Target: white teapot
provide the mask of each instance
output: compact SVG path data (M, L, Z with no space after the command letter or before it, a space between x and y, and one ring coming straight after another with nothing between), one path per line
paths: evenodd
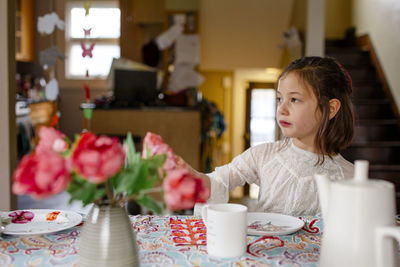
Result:
M322 174L315 175L322 212L324 227L319 263L319 267L391 267L399 265L397 246L394 238L400 241L400 227L395 227L395 192L393 183L381 180L368 180L368 161L362 160L356 160L354 178L340 181L330 181L326 175Z

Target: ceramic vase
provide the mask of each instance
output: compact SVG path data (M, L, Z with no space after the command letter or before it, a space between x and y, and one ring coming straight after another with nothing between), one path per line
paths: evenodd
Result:
M78 251L78 267L94 266L101 267L139 266L139 259L135 233L132 228L127 214L125 208L121 207L113 207L109 205L94 205L89 214L82 228L80 236L80 243Z

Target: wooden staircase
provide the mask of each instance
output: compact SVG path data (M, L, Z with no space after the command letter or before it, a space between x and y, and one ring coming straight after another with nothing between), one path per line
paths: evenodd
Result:
M396 192L397 211L399 214L400 208L400 131L398 110L394 102L375 53L368 36L364 36L356 43L351 42L347 43L343 40L330 40L326 41L326 56L330 56L336 58L348 71L353 81L353 89L352 98L355 109L356 119L355 135L352 144L346 149L341 152L342 156L351 162L358 159L364 159L370 162L369 177L373 178L386 180L395 184Z

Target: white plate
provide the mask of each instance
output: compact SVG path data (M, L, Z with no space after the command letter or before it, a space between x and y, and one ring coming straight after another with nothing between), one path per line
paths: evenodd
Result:
M274 213L266 213L250 212L247 217L248 219L248 235L287 235L296 232L304 226L304 222L297 218L292 216Z
M67 211L47 209L28 209L26 210L20 210L7 212L3 212L2 217L4 219L9 218L13 219L9 215L15 212L21 213L22 212L29 212L28 215L33 215L33 217L29 222L29 219L22 223L13 223L12 221L5 227L4 234L13 235L20 235L43 234L50 233L59 231L67 229L75 226L82 222L82 216L75 212L71 211ZM19 218L22 220L24 218Z

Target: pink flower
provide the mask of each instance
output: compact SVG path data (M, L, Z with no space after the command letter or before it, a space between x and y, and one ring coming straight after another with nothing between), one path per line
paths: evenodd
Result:
M39 142L36 148L35 153L38 154L42 153L44 151L54 151L60 153L67 149L68 148L68 144L64 141L65 136L59 131L55 129L55 128L42 126L39 131Z
M11 213L7 216L12 217L12 223L21 224L27 223L31 221L34 217L34 213L27 211L16 211Z
M204 203L208 199L209 195L209 190L204 185L202 179L196 176L187 168L181 168L169 172L163 182L164 193L164 199L168 208L172 210L179 210L193 208L196 202Z
M122 146L117 138L111 138L104 136L98 137L92 133L88 132L82 134L72 153L72 165L80 176L92 183L102 183L115 174L120 170L124 163L125 154Z
M70 176L66 167L66 161L61 155L55 152L43 150L40 154L33 154L24 156L18 166L13 175L13 182L12 191L16 194L28 194L37 199L45 198L62 192L67 186L70 180Z
M176 168L177 166L178 158L169 145L165 143L161 136L158 135L150 132L147 132L143 142L143 149L142 154L144 158L145 158L159 154L166 154L167 158L166 157L166 161L163 166L163 169L168 172ZM150 151L150 155L147 155L147 150L149 149Z

